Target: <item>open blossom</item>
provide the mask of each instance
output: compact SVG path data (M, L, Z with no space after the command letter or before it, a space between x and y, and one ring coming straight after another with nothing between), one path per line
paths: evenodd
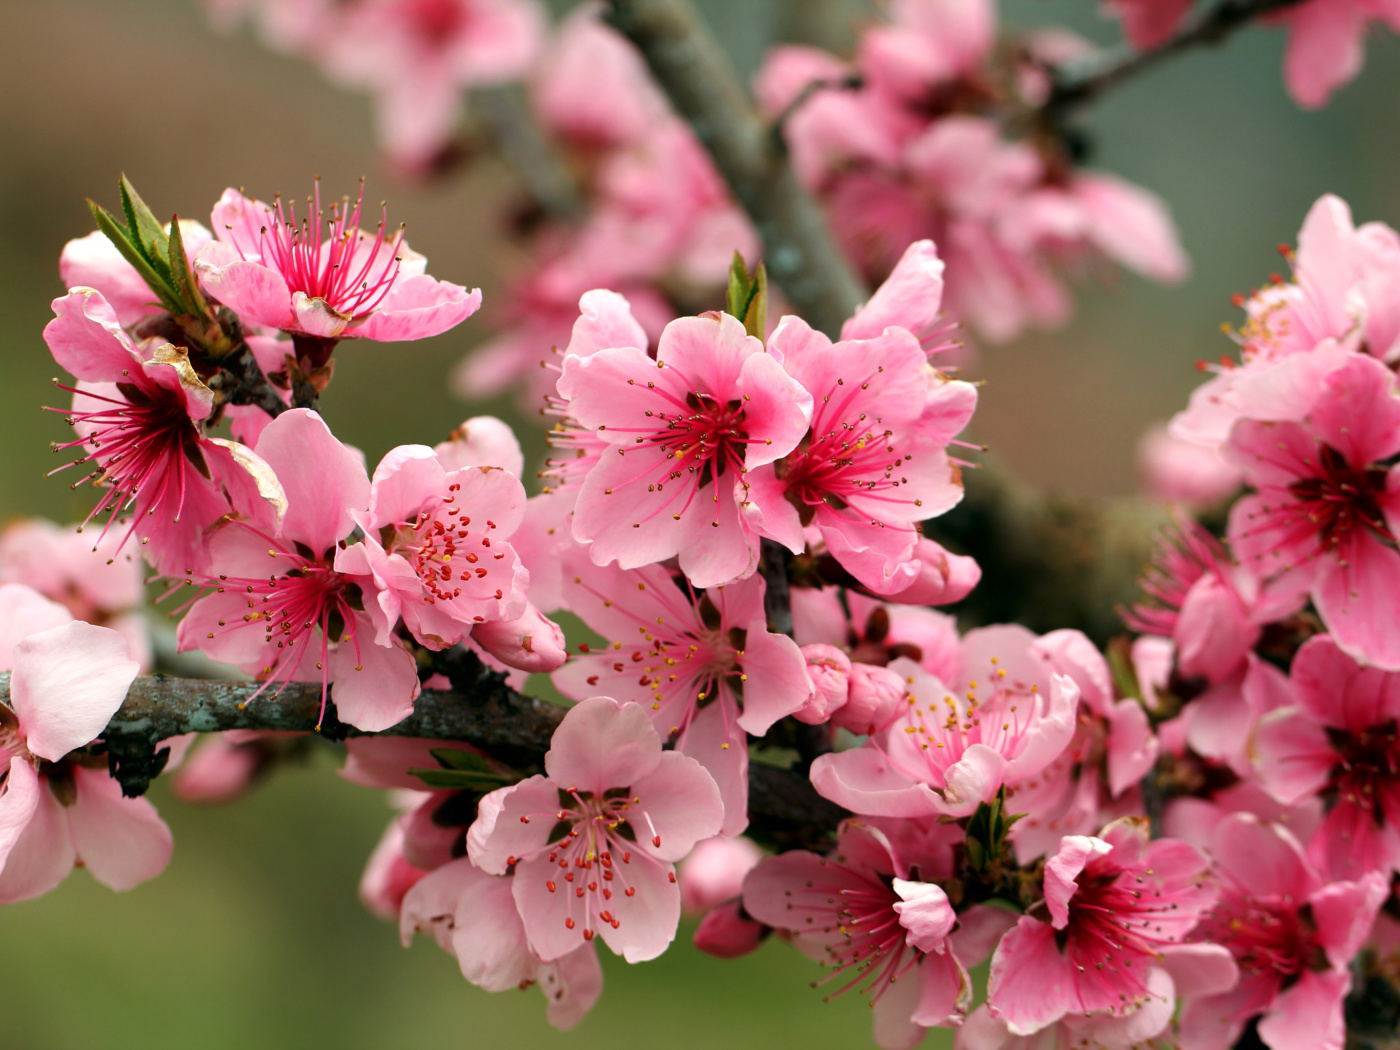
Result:
M972 1003L971 981L949 938L958 919L944 891L914 864L905 859L882 831L856 821L843 824L835 851L829 858L798 850L763 859L744 880L743 904L746 912L763 923L787 931L803 952L831 968L821 983L835 983L834 996L862 984L874 1010L874 1039L883 1050L909 1050L921 1041L928 1027L958 1025Z
M920 566L915 557L920 522L947 511L961 499L963 487L945 448L970 420L978 396L972 384L948 380L930 368L919 339L906 328L890 326L869 337L834 343L795 317L785 317L768 344L782 354L783 368L811 395L813 406L809 435L783 459L750 474L750 493L763 509L763 531L798 553L805 549L805 528L814 528L833 557L861 583L881 595L904 591L916 582ZM941 292L941 267L917 260L918 252L933 254L931 243L912 245L900 266L929 272L929 280L903 294L936 302Z
M1215 901L1217 892L1209 877L1209 861L1193 846L1166 838L1149 842L1145 818L1126 818L1107 826L1099 837L1067 836L1045 870L1045 918L1024 915L1002 940L993 957L988 988L988 1006L1016 1035L1030 1035L1073 1013L1109 1012L1121 1015L1147 1001L1154 994L1150 984L1150 970L1164 950L1183 941Z
M967 661L960 686L950 689L906 657L892 662L890 669L905 677L907 695L887 725L878 727L864 746L819 757L812 765L811 780L820 794L857 813L886 817L967 816L1005 785L1012 786L1040 774L1066 750L1075 730L1080 687L1068 676L1046 671L1005 628L989 628L967 634Z
M123 799L119 784L107 774L105 757L94 764L68 753L98 738L121 705L139 669L119 633L80 621L45 626L68 618L65 610L18 584L0 587L6 609L26 614L0 623L0 670L11 671L9 707L0 706L0 757L4 762L0 818L0 902L9 903L39 896L56 887L80 861L98 881L118 891L127 889L162 872L171 853L171 833L147 799Z
M1350 962L1368 938L1374 918L1389 892L1389 877L1375 871L1351 881L1326 881L1304 855L1303 848L1288 830L1248 814L1234 814L1220 821L1208 842L1221 897L1192 936L1227 948L1235 959L1241 976L1236 988L1186 1004L1180 1020L1182 1047L1216 1050L1235 1045L1249 1020L1258 1017L1258 1038L1272 1050L1341 1050L1344 1045L1343 1001L1351 986Z
M602 990L603 977L594 945L585 943L555 959L545 961L532 949L512 891L515 878L486 873L466 858L460 858L419 878L403 895L399 916L401 936L406 947L418 931L431 933L443 949L456 957L465 979L489 992L504 991L538 984L546 999L548 1020L561 1031L574 1027L589 1012Z
M1393 670L1400 670L1400 635L1393 628L1400 611L1400 554L1395 545L1400 520L1399 481L1385 462L1400 451L1400 402L1393 373L1378 360L1355 354L1345 364L1322 380L1312 407L1302 422L1263 423L1243 420L1232 429L1227 455L1243 469L1255 492L1240 499L1230 510L1229 540L1236 557L1253 572L1266 578L1296 573L1298 590L1310 584L1312 601L1338 646L1357 658Z
M610 446L583 481L573 520L574 538L588 545L593 562L633 568L679 555L681 569L696 587L726 583L750 574L757 566L758 527L765 509L751 499L747 472L781 458L797 446L812 415L812 396L784 372L781 363L731 315L720 314L674 320L662 334L655 361L637 346L605 348L588 357L566 356L558 388L575 420Z
M348 198L331 205L329 220L322 209L318 182L305 214L299 217L295 204L284 205L279 198L272 207L229 188L215 206L210 220L217 238L198 253L193 266L204 290L237 313L245 324L281 330L292 335L298 357L306 356L313 367L325 365L338 339L359 337L385 342L425 338L447 331L474 313L481 305L480 291L437 280L426 274L427 259L409 248L401 230L390 236L383 216L374 235L361 228L363 185L353 206Z
M1247 297L1237 295L1235 302L1246 311L1246 319L1233 335L1240 347L1240 363L1224 358L1220 366L1201 366L1217 374L1193 393L1188 407L1171 420L1169 432L1179 439L1209 448L1223 448L1236 420L1297 421L1310 409L1322 379L1360 349L1386 361L1395 356L1400 335L1400 234L1378 221L1356 227L1347 204L1331 194L1318 198L1307 214L1294 251L1288 253L1294 279L1278 279Z
M658 957L674 938L680 912L680 892L673 865L699 841L719 833L725 809L712 778L697 761L674 751L663 752L660 739L641 707L598 695L571 709L557 728L545 759L545 773L493 793L481 803L481 813L467 838L471 861L492 875L514 871L512 891L530 948L545 962L561 959L599 935L609 947L632 963Z
M149 557L161 570L178 575L203 565L202 531L229 510L229 497L254 500L265 470L242 446L203 436L201 424L212 409L214 395L194 371L184 349L165 344L145 358L122 329L112 308L98 291L78 288L53 302L55 317L45 329L45 339L57 363L79 379L69 414L80 439L58 448L84 448L84 455L76 462L95 465L88 479L107 488L89 518L109 510L113 517L129 511L132 518L121 539L139 536Z
M256 448L260 457L273 468L285 494L285 511L279 522L262 507L249 516L232 516L208 536L209 569L199 580L213 591L195 602L179 625L178 636L181 650L197 649L263 679L266 689L278 682L321 681L324 690L334 681L337 712L345 722L367 730L385 729L407 716L420 689L414 659L393 639L379 645L377 625L366 610L369 580L336 570L335 558L354 527L353 511L367 509L371 486L360 457L337 441L319 415L305 408L285 412L266 427Z
M763 735L777 720L802 708L811 693L804 655L792 639L768 630L764 615L765 581L759 576L697 594L677 585L668 571L656 565L628 571L615 567L598 568L578 553L565 561L567 607L610 642L602 651L579 656L554 673L553 680L563 694L577 700L601 692L639 703L663 738L673 740L676 750L699 761L712 775L725 801L724 834L739 834L747 824L748 734Z
M1290 806L1317 794L1336 799L1308 846L1313 865L1335 878L1358 879L1367 872L1400 870L1400 741L1395 726L1400 714L1400 674L1357 664L1330 636L1319 636L1306 643L1294 658L1289 681L1295 702L1266 714L1259 724L1254 743L1255 764L1260 783L1279 801Z
M351 515L365 539L335 553L336 571L368 579L365 610L376 629L376 643L390 646L392 633L400 618L415 638L435 650L457 643L474 625L524 616L529 576L509 541L522 519L526 495L518 478L501 468L470 466L448 471L433 448L411 444L391 450L375 469L366 510L353 509Z

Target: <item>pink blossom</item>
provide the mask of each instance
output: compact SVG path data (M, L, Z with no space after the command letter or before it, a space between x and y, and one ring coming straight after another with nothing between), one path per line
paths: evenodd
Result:
M988 0L898 0L889 6L893 24L874 26L861 35L856 63L875 91L889 94L913 104L925 100L936 87L958 79L972 77L989 56L996 41L997 21L995 5Z
M791 596L795 638L801 645L826 644L841 648L856 662L880 667L903 656L918 662L924 670L946 681L957 679L963 667L959 639L953 617L933 610L874 599L847 590L844 608L837 588L793 588Z
M569 608L609 642L606 649L574 658L552 676L555 685L567 696L579 700L601 691L642 704L657 732L674 741L676 750L698 760L717 782L726 806L724 834L742 833L747 821L748 734L763 735L777 720L802 708L811 693L804 656L792 638L768 631L763 604L765 585L760 576L698 594L677 585L670 573L657 565L629 571L614 567L598 568L577 552L565 562L565 594Z
M1384 21L1392 31L1400 31L1400 10L1384 0L1311 0L1274 16L1289 29L1284 58L1284 79L1289 93L1297 104L1306 109L1319 109L1328 102L1333 92L1353 79L1360 71L1364 62L1363 40L1372 21Z
M122 327L129 328L148 318L162 313L162 308L146 282L103 232L99 230L66 243L60 257L60 275L66 288L88 287L97 290L112 308ZM209 230L196 221L181 220L180 229L185 251L191 259L214 237Z
M1309 640L1295 656L1289 680L1295 704L1270 711L1260 722L1254 744L1255 765L1260 782L1278 801L1290 806L1318 793L1337 798L1308 846L1313 864L1337 878L1356 879L1368 872L1400 870L1400 775L1400 745L1393 723L1400 715L1400 674L1358 664L1340 648L1334 637L1323 635Z
M123 891L160 873L171 856L171 832L147 799L123 799L119 784L107 775L105 759L96 769L71 752L97 738L120 707L139 669L122 637L114 631L76 620L33 632L41 617L31 616L29 625L11 621L0 625L0 670L10 670L10 707L0 706L0 749L6 765L0 813L0 902L10 903L43 895L59 884L79 861L99 882ZM29 602L32 615L44 599L18 584L4 585L6 607ZM57 606L48 621L68 614Z
M428 873L411 865L403 855L403 831L400 818L395 818L388 826L367 863L358 888L358 894L362 904L377 918L397 921L400 916L404 899L413 886Z
M350 514L365 538L335 553L336 571L363 579L366 613L375 627L376 644L386 647L400 618L416 639L435 650L457 643L473 626L490 621L513 621L525 615L528 574L509 541L524 516L525 492L517 477L500 468L471 466L448 471L434 450L417 444L393 448L377 466L370 486L367 509L354 508Z
M245 324L279 329L292 335L298 357L307 357L312 367L323 366L340 339L362 337L384 342L425 338L447 331L475 313L481 302L481 293L427 276L427 259L408 248L401 231L390 237L382 217L374 237L360 227L364 185L353 207L348 198L332 204L329 221L322 210L318 181L306 215L299 219L294 203L285 207L278 198L272 207L229 188L215 206L210 220L217 237L195 257L194 268L205 291L238 314ZM321 242L321 227L329 227L329 236Z
M719 791L700 763L675 751L663 752L660 739L641 707L598 696L584 701L570 710L556 730L545 763L545 773L489 795L468 837L469 857L485 871L498 874L514 867L513 894L530 948L544 961L558 960L591 941L596 934L631 963L660 956L675 936L681 901L673 865L699 841L719 832L725 814Z
M524 474L524 457L519 442L510 426L498 418L491 416L476 416L468 419L453 431L449 439L434 446L434 451L445 470L452 471L468 467L497 467L519 478Z
M407 716L420 689L413 657L394 640L376 643L377 626L367 610L368 579L344 574L334 567L340 543L354 528L354 513L367 511L371 486L360 457L336 440L318 414L305 408L284 412L263 431L256 452L275 472L285 494L285 512L279 525L266 510L231 518L212 531L207 540L210 569L201 581L213 591L195 602L178 627L180 649L198 649L264 680L263 690L278 682L320 680L325 692L334 681L337 712L345 722L367 730L385 729Z
M527 927L517 909L512 890L517 878L488 874L463 857L420 878L404 895L400 915L401 938L407 947L416 931L430 932L442 948L457 958L465 979L489 992L505 991L537 982L546 998L549 1022L564 1031L578 1024L594 1005L602 989L602 974L593 945L584 944L551 961L543 961L527 941Z
M1392 670L1400 669L1400 636L1392 628L1400 608L1400 553L1395 548L1395 525L1400 519L1395 493L1400 484L1382 463L1400 452L1400 398L1396 397L1394 373L1373 358L1356 355L1322 381L1314 403L1303 422L1265 423L1242 421L1233 428L1226 455L1242 468L1255 493L1239 500L1230 511L1229 539L1237 559L1264 578L1297 574L1297 589L1310 585L1312 601L1339 647L1356 657Z
M718 958L727 959L742 957L757 949L773 930L749 916L738 899L713 907L698 923L692 941L698 950Z
M1388 895L1388 878L1375 871L1355 881L1326 882L1304 856L1303 848L1288 830L1244 813L1224 818L1215 829L1210 846L1220 887L1219 904L1203 917L1194 937L1227 947L1239 965L1240 981L1234 990L1188 1003L1181 1017L1182 1045L1210 1050L1234 1045L1250 1018L1259 1017L1258 1036L1272 1050L1340 1050L1344 1044L1343 1000L1351 985L1348 965L1367 938L1379 907Z
M616 561L625 569L679 556L681 568L694 585L707 587L745 577L757 567L758 528L766 509L752 500L747 472L775 461L792 451L805 433L812 409L811 396L783 371L781 364L731 316L722 314L675 320L663 332L655 361L637 346L604 349L588 357L566 356L558 390L577 422L608 444L608 451L585 477L572 522L575 539L588 544L595 565Z
M752 841L741 836L720 836L700 842L680 866L679 873L683 909L690 912L701 912L739 897L745 875L758 863L762 853Z
M1191 0L1110 0L1110 8L1122 21L1124 36L1133 47L1140 51L1154 50L1169 39L1191 7Z
M967 816L1005 785L1012 786L1037 776L1058 758L1073 738L1080 689L1072 678L1046 670L1029 652L1027 642L1035 637L1019 628L986 628L966 635L964 680L951 689L907 659L896 660L889 669L905 677L907 696L892 723L878 728L865 746L821 756L812 764L811 779L819 793L854 812L887 817Z
M108 487L88 518L109 510L113 518L129 509L133 520L122 536L122 544L134 534L149 546L149 557L162 571L178 575L202 566L202 531L229 510L229 498L256 499L259 486L266 483L265 468L241 446L204 437L201 424L211 411L214 395L195 372L184 349L166 344L145 359L120 327L115 313L99 292L77 288L53 303L56 318L45 327L45 339L57 363L77 378L72 409L68 414L80 439L57 447L86 449L79 463L92 462L96 468L84 479Z
M1184 940L1215 901L1217 893L1208 876L1209 861L1191 845L1165 838L1150 842L1145 818L1119 820L1105 828L1099 837L1067 836L1045 870L1045 904L1049 922L1027 915L1002 939L993 957L988 988L988 1007L1016 1035L1031 1035L1070 1014L1104 1012L1120 1016L1148 1001L1155 994L1149 983L1150 968L1165 948Z
M802 653L806 663L807 674L812 687L812 694L800 709L793 712L793 717L807 724L818 725L827 722L837 710L846 704L849 698L850 680L853 670L851 661L841 649L825 644L802 645Z
M951 604L963 600L981 580L981 569L974 558L949 551L933 540L921 536L916 542L913 553L918 572L909 586L887 596L892 602L912 606Z
M920 858L900 855L883 832L852 820L843 824L835 851L829 858L798 850L763 859L744 881L744 911L759 921L788 932L793 942L806 954L831 968L820 983L839 982L832 996L863 984L874 1010L874 1039L883 1050L908 1050L920 1042L929 1026L958 1026L972 1003L971 981L949 938L958 919L944 891L936 883L921 881Z
M1139 470L1147 494L1157 499L1194 508L1208 507L1234 494L1244 481L1238 468L1226 462L1217 450L1185 441L1173 436L1164 425L1151 427L1142 437L1138 451Z

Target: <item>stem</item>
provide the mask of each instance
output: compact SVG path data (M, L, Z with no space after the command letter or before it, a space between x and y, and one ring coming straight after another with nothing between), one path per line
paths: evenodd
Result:
M210 386L220 393L226 403L237 405L255 405L274 418L289 407L281 398L278 391L265 376L246 342L242 342L238 348L218 362L223 371L211 379Z
M771 277L781 286L797 312L814 327L833 337L867 295L831 238L820 209L802 189L782 147L752 107L724 53L686 0L609 0L608 21L636 45L680 116L688 120L754 225L764 244L764 261Z
M518 84L482 89L472 94L472 98L483 120L489 127L500 154L524 181L536 203L546 213L557 218L576 218L583 212L584 204L574 178L547 143L531 113L524 95Z
M1094 101L1118 85L1170 58L1202 45L1218 45L1238 30L1261 16L1296 5L1302 0L1223 0L1197 16L1167 42L1152 51L1137 52L1125 47L1102 51L1080 62L1055 70L1055 86L1043 108L1046 113L1059 118L1076 107Z

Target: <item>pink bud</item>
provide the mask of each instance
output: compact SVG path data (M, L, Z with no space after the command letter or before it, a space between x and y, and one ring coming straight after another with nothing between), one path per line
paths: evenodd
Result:
M450 809L444 809L444 804L453 802L459 792L443 790L434 792L418 806L401 818L402 836L401 851L408 864L425 871L431 871L448 863L460 855L465 836L465 824L455 825L440 823L445 818L450 821L453 817ZM475 814L463 814L463 819L469 823Z
M685 910L698 913L739 896L744 877L759 861L761 853L757 846L748 838L719 836L700 842L679 867L682 906Z
M834 646L823 644L814 644L801 647L807 662L807 672L814 691L802 708L793 713L793 717L807 724L821 724L829 720L836 711L847 703L852 664L846 654Z
M699 950L716 957L726 959L737 958L754 951L771 932L771 928L749 917L743 912L739 900L734 900L714 908L702 919L695 932L693 942Z
M192 753L175 775L172 784L173 793L184 802L208 804L232 801L246 791L264 766L266 755L255 744L233 743L220 734L212 736Z
M848 702L834 713L831 719L832 724L858 734L871 733L891 721L897 713L905 693L905 682L901 676L888 668L853 662L850 676Z
M1191 586L1182 602L1173 637L1177 647L1178 668L1184 676L1202 676L1213 682L1221 680L1242 664L1246 656L1260 637L1261 629L1251 621L1248 609L1235 590L1214 573L1206 573Z
M375 916L389 920L397 920L404 896L426 873L410 864L403 855L403 832L400 822L397 818L390 825L368 861L359 886L359 896L362 903Z
M940 605L961 601L977 584L982 576L980 567L973 557L953 554L931 539L920 538L913 553L920 563L918 575L913 583L898 593L881 596L891 602L910 605Z
M554 671L566 662L567 654L565 637L560 627L529 604L524 615L515 620L505 621L489 621L476 625L471 632L472 638L490 654L508 666L532 673Z

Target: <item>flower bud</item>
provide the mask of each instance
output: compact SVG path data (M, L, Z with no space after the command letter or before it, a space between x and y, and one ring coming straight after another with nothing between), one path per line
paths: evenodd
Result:
M565 637L559 626L542 614L532 604L527 606L525 614L515 620L503 621L489 621L475 625L471 632L472 639L494 657L509 666L527 672L550 672L565 664L567 657Z
M909 605L941 605L961 601L977 584L982 576L980 566L972 557L951 553L931 539L919 538L913 553L920 563L919 573L912 584L897 593L881 596L890 602Z
M771 932L771 928L751 918L743 911L740 901L734 900L713 908L700 922L694 935L693 942L698 949L717 958L730 959L740 957L754 951Z
M852 662L847 703L837 710L831 719L832 724L858 734L869 734L891 721L897 713L905 692L905 683L899 674L888 668Z
M852 664L846 654L834 646L822 644L814 644L801 647L807 662L807 672L813 687L813 694L799 710L793 713L793 717L805 723L815 725L828 721L836 711L847 703Z
M679 872L682 906L685 911L698 913L740 896L744 877L759 861L761 853L757 846L748 838L719 836L700 842L681 864Z
M434 792L418 806L400 819L403 834L401 850L405 860L414 867L427 871L443 866L463 853L466 824L472 819L469 813L459 814L461 792L445 790Z
M403 853L404 836L400 821L396 818L389 826L370 858L361 879L358 890L360 901L374 916L392 921L398 918L402 902L409 889L427 873L406 861Z

